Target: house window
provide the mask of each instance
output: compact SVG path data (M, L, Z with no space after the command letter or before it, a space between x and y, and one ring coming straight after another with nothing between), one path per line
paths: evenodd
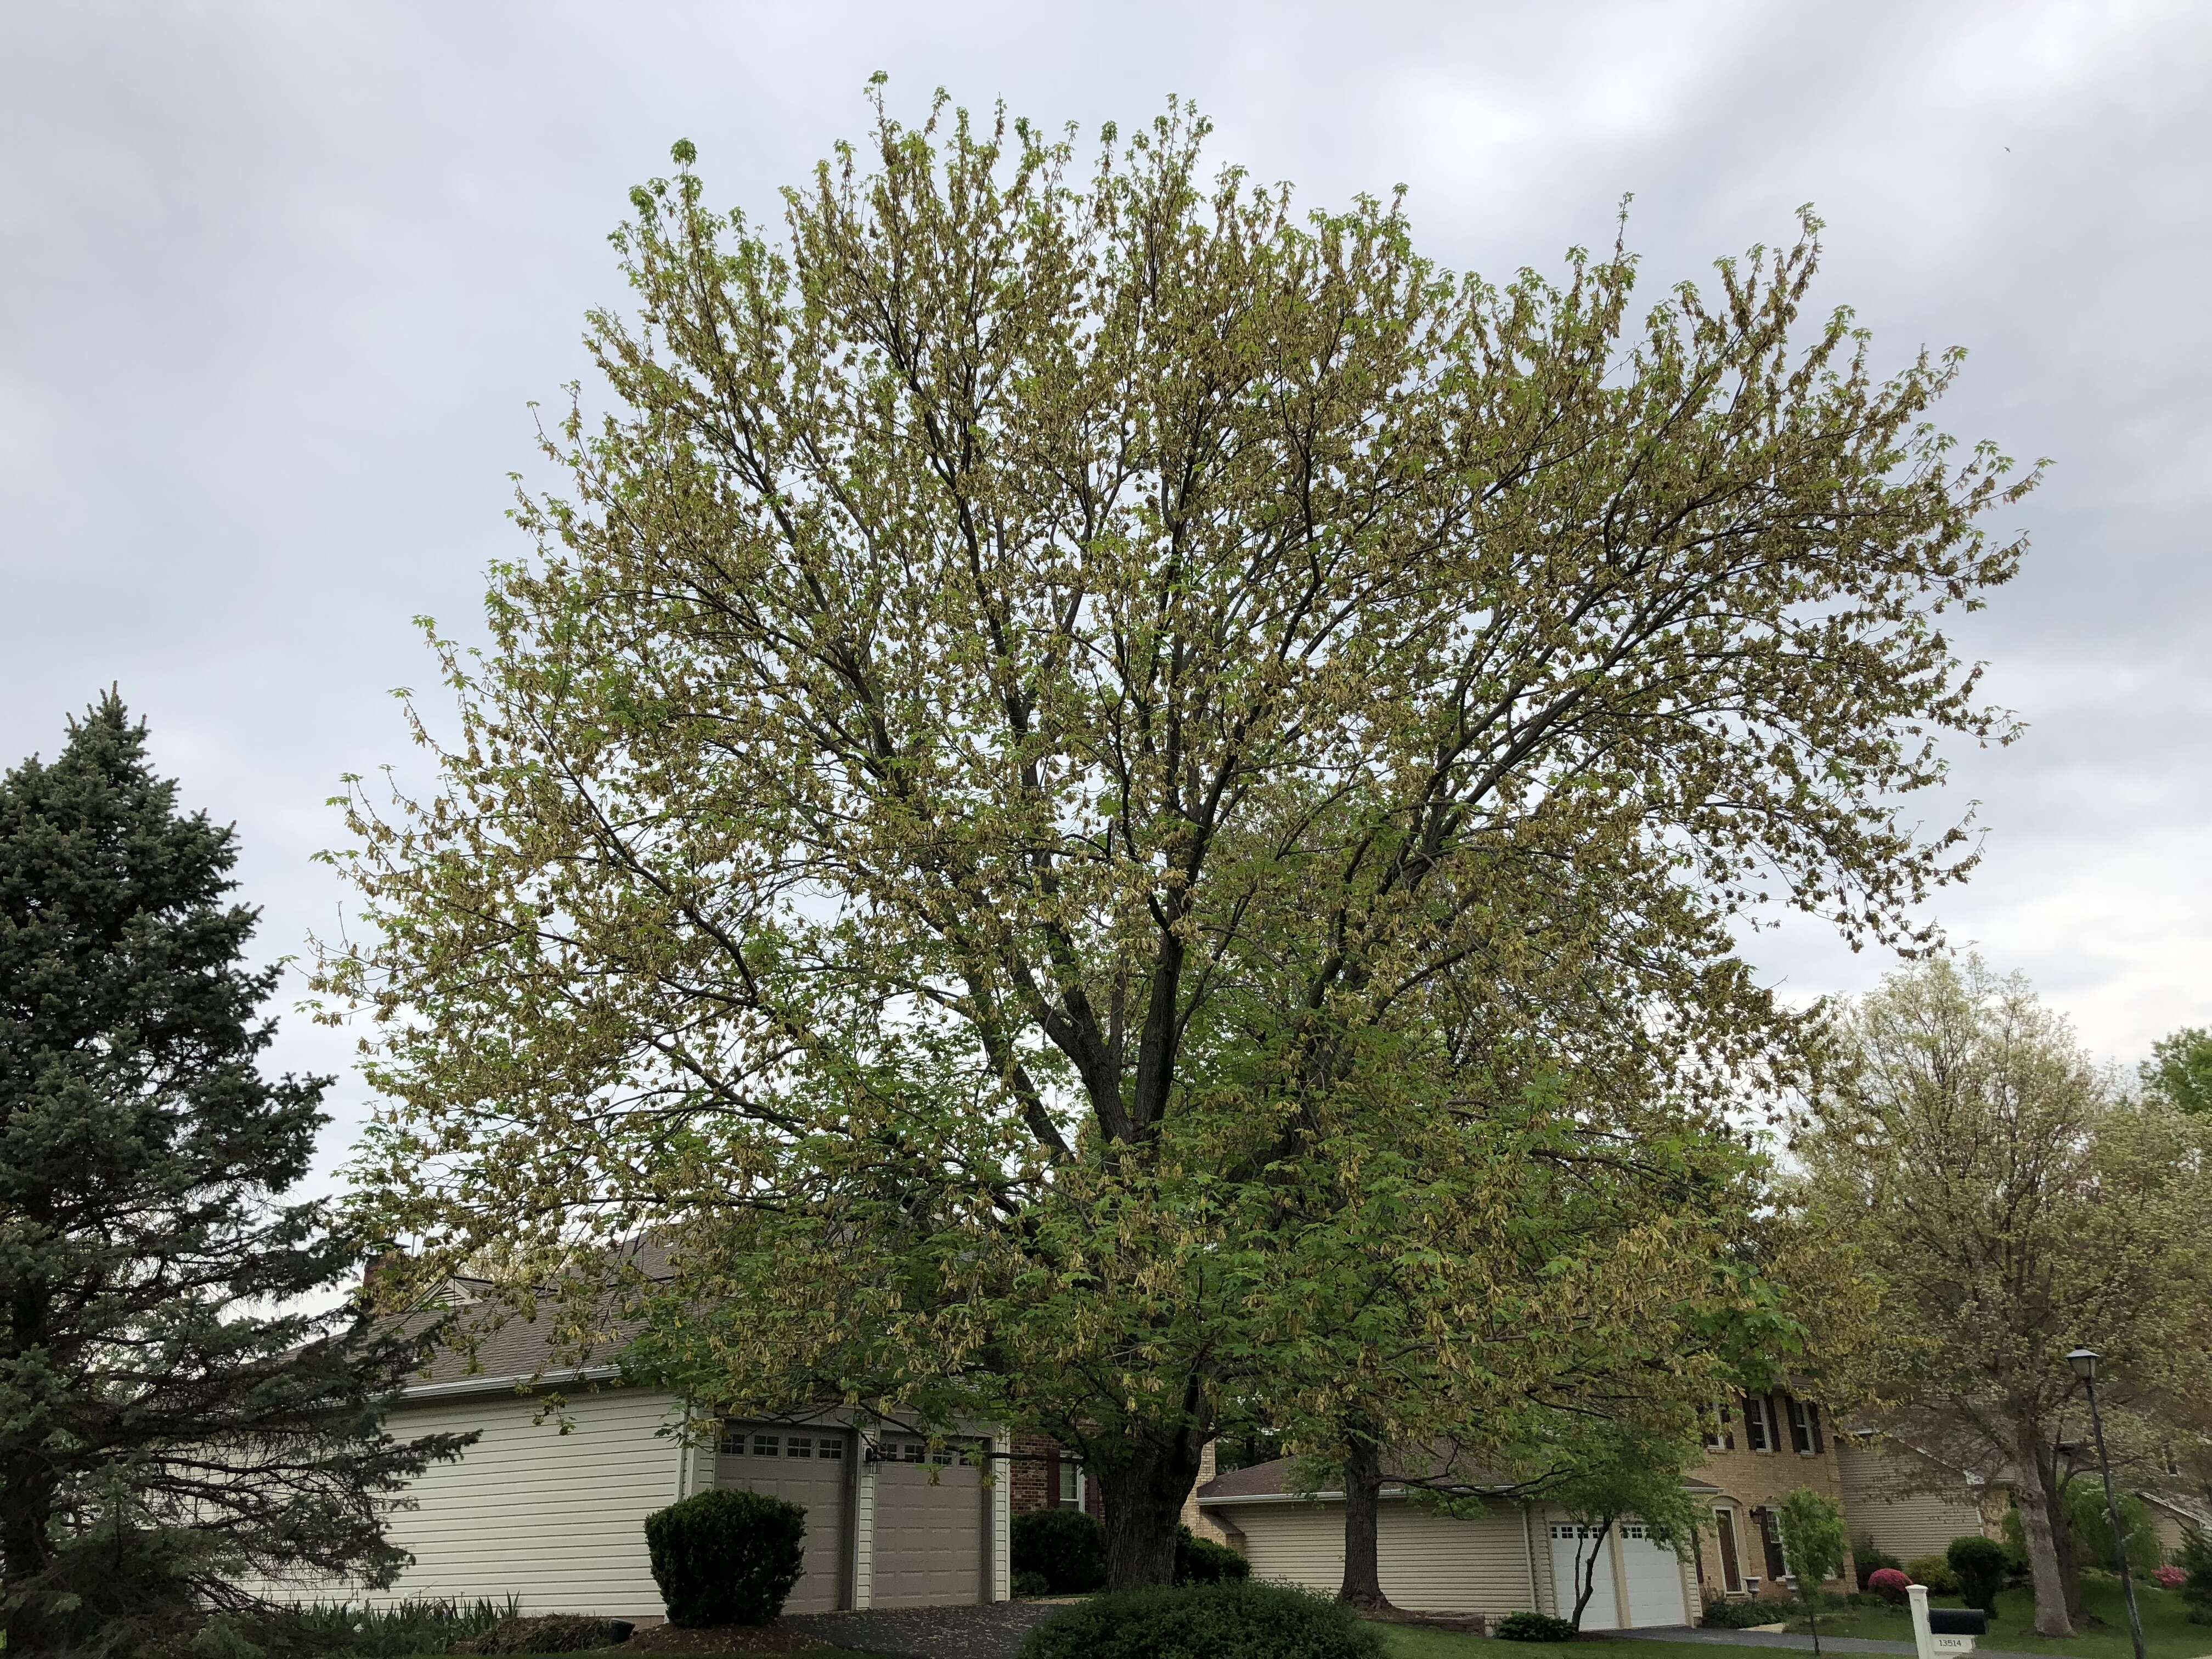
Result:
M2168 1477L2179 1477L2182 1472L2178 1458L2170 1442L2162 1444L2160 1450L2161 1462L2164 1472Z
M1705 1430L1704 1444L1707 1449L1717 1451L1735 1449L1731 1408L1725 1403L1714 1407L1714 1422Z
M813 1442L811 1437L787 1437L785 1446L785 1455L793 1458L811 1458L813 1455Z
M1784 1396L1792 1448L1801 1455L1812 1455L1816 1450L1808 1403L1793 1395Z
M751 1455L757 1457L775 1457L779 1453L778 1437L769 1434L754 1434L751 1442Z
M1753 1519L1758 1527L1762 1544L1767 1578L1778 1582L1788 1577L1787 1568L1782 1544L1778 1512L1769 1507L1752 1510Z
M1755 1452L1767 1452L1775 1449L1776 1440L1772 1431L1771 1401L1765 1395L1746 1395L1742 1401L1746 1442L1749 1449Z
M825 1437L817 1442L817 1455L823 1461L842 1461L842 1443L839 1437Z
M1717 1538L1724 1589L1730 1594L1742 1593L1744 1588L1737 1544L1734 1514L1729 1509L1719 1508L1714 1511Z
M1080 1463L1064 1459L1059 1463L1057 1503L1061 1507L1080 1509L1084 1507L1084 1473Z

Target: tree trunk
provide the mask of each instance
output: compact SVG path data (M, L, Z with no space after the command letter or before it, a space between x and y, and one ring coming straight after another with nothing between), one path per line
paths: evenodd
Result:
M1377 1527L1382 1474L1379 1448L1366 1436L1356 1431L1350 1437L1344 1475L1346 1503L1344 1571L1339 1601L1364 1611L1388 1609L1391 1605L1380 1588Z
M2035 1630L2039 1635L2064 1638L2075 1633L2068 1612L2067 1599L2051 1521L2052 1489L2045 1476L2039 1437L2032 1426L2019 1431L2017 1457L2031 1484L2026 1491L2015 1492L2033 1588Z
M1182 1508L1195 1481L1202 1444L1200 1436L1188 1431L1169 1438L1127 1442L1115 1458L1099 1462L1095 1469L1103 1499L1108 1589L1119 1590L1170 1584L1174 1577L1177 1528Z
M2049 1510L2051 1524L2069 1618L2078 1626L2087 1620L2087 1611L2082 1595L2081 1540L2072 1523L2067 1497L2067 1483L2054 1480Z
M1615 1519L1608 1515L1595 1530L1589 1540L1590 1553L1586 1561L1578 1561L1577 1591L1571 1622L1577 1632L1589 1602L1594 1597L1595 1577L1603 1549Z

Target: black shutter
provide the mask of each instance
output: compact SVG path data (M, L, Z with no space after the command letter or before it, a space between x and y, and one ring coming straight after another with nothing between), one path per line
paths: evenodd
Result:
M1764 1401L1759 1396L1746 1395L1742 1401L1747 1448L1754 1451L1765 1451L1770 1449L1765 1419Z
M1787 1577L1787 1567L1781 1540L1778 1513L1771 1509L1761 1509L1753 1511L1759 1527L1769 1580L1778 1582Z
M1820 1408L1816 1403L1808 1401L1806 1407L1811 1435L1813 1451L1817 1455L1824 1455L1826 1448L1820 1420Z

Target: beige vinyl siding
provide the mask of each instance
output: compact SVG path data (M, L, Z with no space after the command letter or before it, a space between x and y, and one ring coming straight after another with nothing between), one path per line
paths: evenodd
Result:
M1344 1511L1340 1504L1277 1502L1226 1506L1228 1521L1244 1534L1246 1555L1255 1579L1299 1584L1333 1592L1342 1583Z
M1410 1610L1500 1615L1534 1607L1536 1591L1530 1577L1528 1540L1517 1510L1463 1521L1386 1498L1378 1517L1377 1558L1382 1589L1396 1606ZM1240 1531L1254 1577L1334 1592L1342 1582L1344 1510L1340 1502L1320 1503L1254 1503L1208 1508Z
M1878 1445L1838 1442L1836 1451L1847 1530L1851 1538L1869 1538L1880 1550L1902 1559L1942 1553L1954 1538L1983 1534L1982 1516L1960 1475L1956 1494L1899 1491L1914 1473L1899 1455Z
M586 1612L626 1617L662 1615L665 1607L651 1575L642 1529L643 1518L676 1498L680 1447L656 1431L678 1417L675 1400L665 1393L620 1389L567 1396L568 1434L556 1420L533 1421L545 1402L504 1390L404 1406L392 1413L388 1428L398 1437L480 1429L482 1437L457 1462L433 1465L410 1491L420 1507L392 1516L390 1537L416 1557L392 1589L374 1598L521 1596L526 1613Z
M1395 1605L1413 1610L1501 1615L1536 1607L1525 1534L1518 1510L1463 1521L1401 1503L1384 1505L1378 1522L1378 1566L1382 1589Z

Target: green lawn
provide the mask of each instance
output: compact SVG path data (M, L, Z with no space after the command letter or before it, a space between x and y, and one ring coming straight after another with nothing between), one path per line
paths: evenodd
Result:
M2004 1591L1998 1597L1998 1615L1981 1646L2002 1650L2069 1656L2074 1659L2131 1659L2132 1649L2123 1594L2116 1581L2091 1580L2083 1589L2089 1614L2105 1620L2102 1628L2091 1625L2072 1638L2045 1638L2033 1633L2032 1595L2025 1589ZM2189 1624L2180 1595L2154 1586L2137 1584L2148 1659L2192 1659L2212 1653L2212 1626ZM1822 1634L1911 1642L1908 1612L1900 1608L1852 1609L1820 1615ZM1936 1606L1959 1606L1957 1597L1937 1597ZM1802 1620L1790 1626L1794 1632L1808 1628Z
M1394 1624L1380 1626L1393 1659L1685 1659L1686 1644L1641 1639L1606 1640L1601 1644L1594 1640L1578 1644L1519 1643ZM1709 1646L1702 1651L1714 1654Z
M1641 1638L1575 1644L1522 1644L1395 1625L1381 1627L1394 1659L1685 1659L1690 1644ZM2069 1639L2043 1638L2033 1634L2032 1596L2024 1590L2001 1593L1996 1620L1981 1644L1988 1649L2087 1659L2131 1659L2132 1650L2122 1595L2117 1583L2093 1581L2084 1588L2088 1613L2106 1621ZM2185 1605L2174 1592L2138 1585L2148 1659L2212 1659L2212 1627L2187 1623ZM1909 1619L1905 1609L1853 1609L1821 1615L1821 1634L1911 1643ZM1960 1606L1956 1598L1935 1598L1936 1606ZM1751 1659L1759 1650L1735 1650L1741 1659ZM1710 1644L1699 1650L1718 1659Z

